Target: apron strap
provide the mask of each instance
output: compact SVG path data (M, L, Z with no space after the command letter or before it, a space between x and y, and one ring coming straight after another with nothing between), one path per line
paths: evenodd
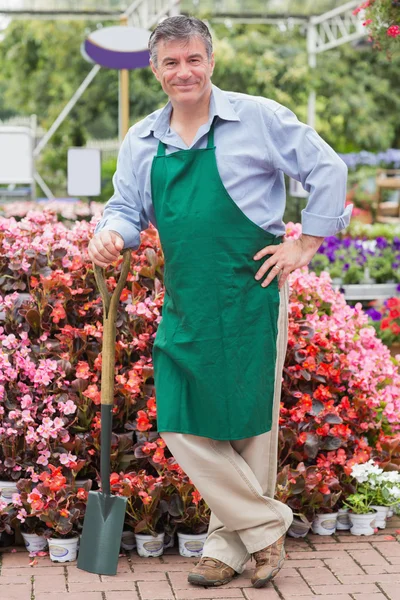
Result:
M208 134L207 145L207 149L213 148L214 146L214 129L215 117L212 123ZM160 139L158 146L157 153L157 157L161 157L166 156L166 146Z
M158 146L157 153L157 157L162 157L166 155L166 146L160 139Z
M207 149L213 148L214 146L214 125L216 117L215 116L212 123L208 134Z

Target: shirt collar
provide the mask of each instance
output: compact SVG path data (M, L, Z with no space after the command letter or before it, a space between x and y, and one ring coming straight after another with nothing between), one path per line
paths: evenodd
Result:
M226 93L213 84L212 89L210 102L209 121L211 123L215 116L227 121L241 121L238 115L235 111ZM144 126L142 130L137 133L138 137L145 138L153 132L155 136L159 139L168 131L172 106L170 100L160 112L153 123Z

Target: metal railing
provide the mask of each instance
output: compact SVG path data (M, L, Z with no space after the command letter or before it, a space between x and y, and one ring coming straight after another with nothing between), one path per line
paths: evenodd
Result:
M88 148L92 148L97 149L101 151L102 161L117 157L119 152L120 144L119 139L106 139L104 140L92 139L87 141L86 146Z

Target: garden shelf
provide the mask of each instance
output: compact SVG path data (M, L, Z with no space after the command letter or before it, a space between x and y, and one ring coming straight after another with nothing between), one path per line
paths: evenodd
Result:
M398 295L396 283L384 283L382 284L356 284L340 285L339 287L344 293L346 300L364 300L385 299L396 296ZM333 286L337 288L337 285Z

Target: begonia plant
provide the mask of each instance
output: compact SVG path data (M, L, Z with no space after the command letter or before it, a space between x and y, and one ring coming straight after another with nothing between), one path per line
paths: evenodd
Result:
M79 473L99 482L101 345L102 337L102 305L87 252L87 246L96 222L78 222L69 227L58 221L53 213L31 213L20 220L0 218L0 284L2 321L0 331L0 438L4 445L0 444L0 478L34 480L52 467L61 471L67 490ZM311 515L320 510L332 510L351 493L349 481L352 465L366 462L378 448L383 448L382 461L397 465L393 441L398 439L400 428L400 385L399 362L378 338L361 306L349 307L340 292L333 290L328 272L318 275L305 268L291 274L288 350L283 374L279 469L299 473L298 479L315 478L314 492L289 490L288 502L298 511ZM164 527L173 528L174 507L170 499L187 480L157 433L156 394L153 389L152 345L162 313L163 295L163 257L156 229L151 228L142 234L142 245L132 255L131 271L121 297L117 328L112 450L112 484L116 493L125 492L132 502L129 524L153 534ZM105 277L110 290L115 288L122 259L105 269ZM117 472L116 467L124 451L134 453L129 473ZM288 224L287 237L299 235L301 228L298 224ZM171 470L180 481L174 489L167 477ZM204 528L208 509L204 503L201 507ZM200 499L193 488L191 500Z

